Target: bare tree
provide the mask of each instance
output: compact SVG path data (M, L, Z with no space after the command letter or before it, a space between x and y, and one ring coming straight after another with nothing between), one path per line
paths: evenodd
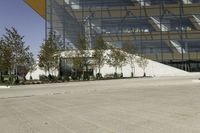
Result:
M142 76L146 77L146 69L148 65L149 61L144 57L140 56L142 57L140 57L137 59L137 63L140 68L142 68L144 75Z
M97 78L100 78L101 76L101 68L104 64L106 60L105 55L105 51L107 48L107 46L102 37L101 36L97 38L96 41L94 48L93 57L94 61L94 65L98 68L98 71Z
M32 77L32 73L37 69L37 65L35 60L34 59L32 54L30 54L30 59L28 63L28 70L30 74L30 80L34 79Z
M129 43L126 43L122 45L122 50L126 52L127 62L131 63L130 64L131 70L131 77L134 77L135 73L135 69L136 55L136 51L134 45Z
M68 58L70 59L72 63L72 67L75 72L75 75L73 75L73 78L77 79L79 76L79 80L80 80L80 76L78 75L78 71L82 71L83 74L83 61L82 56L78 50L74 50L76 51L72 51L70 52L72 56L73 54L74 56Z
M123 67L126 63L126 58L125 53L121 50L111 46L110 51L110 53L106 56L108 56L107 63L111 66L115 68L115 78L117 78L117 71L118 67L121 68L122 75L123 75L123 71L122 69Z
M77 42L78 53L77 51L77 56L79 59L76 58L77 61L79 61L81 69L82 69L83 79L85 79L89 80L88 69L88 67L90 63L90 55L89 46L87 41L85 37L86 36L80 36L79 34ZM86 69L86 73L84 73L84 66Z

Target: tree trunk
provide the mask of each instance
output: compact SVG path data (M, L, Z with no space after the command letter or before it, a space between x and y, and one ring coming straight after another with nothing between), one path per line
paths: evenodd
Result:
M143 77L146 77L146 73L145 69L143 69L144 75Z
M8 78L9 83L7 84L11 84L12 81L11 76L11 69L8 69L9 75L9 80Z
M18 76L18 69L16 65L16 76Z
M30 79L28 80L32 80L32 72L30 70Z
M83 81L84 79L85 73L83 68L82 70L82 74L81 77Z
M101 71L100 65L99 66L99 75Z
M131 77L134 77L135 73L135 67L133 63L131 66L131 73L132 71Z
M117 67L115 67L115 69L114 78L118 78L117 71Z
M48 75L50 75L50 68L48 66L47 72L48 70Z
M131 67L131 76L133 79L134 75L134 71L133 73L134 70L133 69L135 68Z
M117 73L117 67L115 67L115 73Z

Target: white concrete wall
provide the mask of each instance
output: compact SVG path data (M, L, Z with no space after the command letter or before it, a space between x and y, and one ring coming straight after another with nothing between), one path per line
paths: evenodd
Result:
M148 59L149 63L146 69L146 75L149 76L154 76L158 77L163 76L186 76L190 74L190 73L184 71L170 66L159 63L154 61L149 60ZM115 71L116 70L112 67L106 64L101 68L102 77L103 76L105 76L107 74L113 74ZM131 75L131 68L130 64L128 64L123 67L123 76L126 77L130 77ZM137 64L138 63L134 63L135 65L135 76L143 76L144 72L143 71ZM118 67L118 71L119 75L121 73L121 69L119 68ZM97 71L98 70L95 70L95 75Z
M48 76L50 74L47 72L46 72L38 66L37 65L35 71L31 72L33 73L28 72L27 76L26 74L26 79L29 80L30 80L30 75L31 75L33 80L39 80L40 75L44 75ZM50 70L50 73L52 75L57 76L58 74L58 70Z
M148 60L148 65L146 69L146 75L149 76L157 77L164 76L186 76L191 74L191 73L175 68L161 63L150 60ZM115 72L115 68L112 67L107 64L106 64L101 68L101 72L102 76L105 76L107 74L113 74ZM131 65L129 64L127 64L122 68L123 72L123 76L126 77L130 77L131 75ZM143 70L136 64L138 63L134 63L135 67L135 75L133 76L143 76L144 74ZM119 67L117 73L119 74L121 73L121 69ZM98 71L97 68L96 70L95 68L95 75ZM135 58L139 58L138 56ZM107 53L109 52L108 50Z

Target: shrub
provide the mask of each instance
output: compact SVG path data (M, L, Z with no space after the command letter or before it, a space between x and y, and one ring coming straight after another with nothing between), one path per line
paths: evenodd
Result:
M32 76L30 76L30 80L33 80Z
M19 84L20 82L19 77L17 75L14 80L14 84Z
M123 78L123 73L121 73L120 78Z
M118 78L118 74L115 72L114 74L114 78L117 79Z
M39 78L40 81L48 81L48 77L45 75L40 75Z
M132 71L131 73L131 77L133 78L134 77L134 73Z
M96 75L96 79L99 80L103 78L101 73L97 73Z
M3 76L1 74L0 79L0 83L3 83Z
M58 77L53 75L51 75L51 81L53 82L57 82L58 81Z
M113 79L114 75L115 74L107 74L103 77L106 79Z
M69 76L67 75L65 75L64 78L64 80L69 82L70 80Z

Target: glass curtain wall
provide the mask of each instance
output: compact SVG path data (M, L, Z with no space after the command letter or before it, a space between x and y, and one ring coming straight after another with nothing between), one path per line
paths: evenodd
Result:
M200 71L200 28L200 0L46 0L47 4L46 13L47 22L46 27L47 36L49 32L55 32L61 39L64 45L64 48L76 48L76 44L78 35L84 35L87 39L91 49L94 45L95 41L94 41L97 36L102 36L103 38L108 44L120 47L125 43L130 43L135 46L138 55L142 55L150 59L176 67L188 71Z

